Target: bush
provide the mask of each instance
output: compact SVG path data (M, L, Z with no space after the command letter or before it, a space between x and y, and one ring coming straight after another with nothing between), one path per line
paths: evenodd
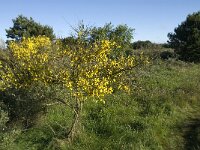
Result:
M18 121L22 122L24 127L27 128L31 126L39 113L44 110L44 104L46 100L44 96L42 95L45 95L45 87L35 85L27 89L23 88L17 89L16 88L8 89L2 92L0 97L3 102L6 106L8 111L9 121L10 122L14 122Z
M168 42L171 47L175 49L175 53L178 54L180 59L183 60L193 62L200 62L200 11L198 12L191 14L193 15L188 15L185 21L181 23L178 27L174 29L174 33L170 33L168 34L169 40Z
M174 53L169 51L164 51L160 53L161 60L162 59L164 60L175 57Z
M0 133L4 131L6 127L6 124L9 118L8 119L8 114L4 109L3 111L2 107L0 103Z
M162 45L160 44L152 43L151 41L147 40L145 41L137 41L133 43L132 44L132 48L135 49L157 49L160 48L158 49L162 48Z

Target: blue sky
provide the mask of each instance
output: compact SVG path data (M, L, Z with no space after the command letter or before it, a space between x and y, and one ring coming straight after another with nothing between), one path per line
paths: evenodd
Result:
M73 0L69 1L65 0L0 0L0 38L6 41L6 34L5 30L12 26L12 19L16 18L20 14L21 14L27 17L32 17L36 21L44 25L50 25L54 29L56 36L61 37L65 37L69 35L72 31L70 25L75 26L77 25L79 21L83 20L85 24L96 26L102 26L106 23L111 22L115 25L122 24L126 24L130 27L135 28L134 39L133 41L142 40L149 40L153 42L163 43L167 41L167 33L172 32L177 25L184 21L187 15L200 10L200 0Z

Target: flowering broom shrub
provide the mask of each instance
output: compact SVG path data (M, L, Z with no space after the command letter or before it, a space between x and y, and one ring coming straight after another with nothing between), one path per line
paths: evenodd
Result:
M24 126L28 127L32 121L33 122L38 113L44 110L44 103L46 103L47 97L45 96L47 92L47 87L46 87L48 79L47 80L47 75L49 71L48 68L48 56L51 49L51 43L49 39L45 37L38 37L36 38L31 38L23 39L21 43L14 42L10 42L8 49L1 52L0 57L0 101L6 104L10 120L21 120L25 122Z
M83 102L89 98L87 97L92 97L104 103L103 97L108 94L112 94L115 89L124 90L128 92L130 91L129 84L125 77L127 72L139 64L147 62L147 59L141 56L140 61L134 57L128 57L120 56L114 59L111 57L113 50L119 47L116 42L111 42L108 40L99 40L89 44L90 43L85 42L78 37L77 40L76 46L72 47L65 45L58 41L52 43L49 38L42 36L37 36L39 37L25 38L20 42L10 42L8 51L5 51L3 55L0 56L0 90L3 91L14 88L17 89L26 89L35 83L41 83L46 86L59 85L63 88L66 88L70 92L72 97L75 99L75 103L71 103L70 106L74 113L74 120L70 129L67 134L70 139L73 139L79 120ZM57 100L67 105L66 99L62 100L58 99Z

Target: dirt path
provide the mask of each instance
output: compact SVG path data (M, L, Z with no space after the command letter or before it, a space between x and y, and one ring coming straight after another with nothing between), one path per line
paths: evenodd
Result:
M185 141L185 145L184 146L185 150L200 150L200 117L195 117L197 118L193 118L189 120L187 120L183 128L183 137Z

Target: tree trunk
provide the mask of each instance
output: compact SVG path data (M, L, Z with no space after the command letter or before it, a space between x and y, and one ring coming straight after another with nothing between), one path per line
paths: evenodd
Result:
M76 103L74 108L74 112L73 121L70 129L67 135L68 141L72 142L74 140L74 136L75 137L77 132L80 125L80 120L82 108L82 101L81 101L78 99L76 99Z

